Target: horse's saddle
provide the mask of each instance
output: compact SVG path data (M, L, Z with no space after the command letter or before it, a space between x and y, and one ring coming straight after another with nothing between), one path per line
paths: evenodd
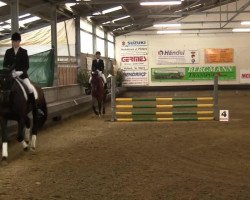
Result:
M29 91L27 87L19 78L15 78L16 83L17 82L21 89L23 93L26 100L28 100L28 97ZM33 84L31 84L32 86L33 92L36 100L37 98L38 100L38 94L36 89Z

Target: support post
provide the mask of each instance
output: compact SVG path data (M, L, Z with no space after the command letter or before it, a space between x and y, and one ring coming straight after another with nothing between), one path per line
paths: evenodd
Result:
M93 54L94 56L97 50L97 42L96 29L96 25L92 24L92 28L93 38ZM104 56L103 54L102 56Z
M218 99L218 77L219 77L217 73L214 78L214 89L213 93L214 99L214 118L217 122L219 119L219 114Z
M51 6L51 45L54 52L54 59L55 63L54 74L54 81L53 85L56 86L58 85L58 80L57 63L57 17L56 6Z
M11 0L11 32L12 34L16 32L19 32L19 0Z
M116 110L116 99L115 101L116 95L116 78L117 77L113 76L111 78L111 120L112 122L116 121L116 114L115 116Z
M78 65L80 68L81 64L80 56L81 54L81 44L80 29L80 17L78 16L76 16L75 21L75 32L76 36L75 41L75 52L77 53L75 53Z

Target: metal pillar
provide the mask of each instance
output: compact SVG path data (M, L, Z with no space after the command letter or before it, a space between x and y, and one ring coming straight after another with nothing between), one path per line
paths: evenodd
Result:
M53 85L55 86L58 85L58 81L57 64L57 19L56 6L53 6L52 4L51 9L51 46L54 52L54 59L55 63L54 74L54 81Z
M107 32L104 32L104 38L105 52L105 57L108 58L108 36Z
M92 24L93 39L93 53L94 55L97 50L97 47L96 36L97 38L96 33L96 25Z
M214 99L214 119L218 121L219 119L219 114L218 99L218 77L219 77L217 73L214 78L214 89L213 93Z
M81 66L80 53L81 55L81 44L80 29L80 18L78 15L75 19L75 53L78 65L79 66Z
M116 95L116 78L117 77L113 76L111 78L111 120L112 122L116 121L116 114L115 116L116 110L116 99L115 101Z
M11 3L11 32L12 34L16 32L19 32L19 0L11 0L10 5Z

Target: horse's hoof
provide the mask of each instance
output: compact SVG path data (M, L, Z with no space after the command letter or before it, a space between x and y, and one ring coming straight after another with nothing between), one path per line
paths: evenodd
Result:
M30 150L31 152L35 152L36 151L35 147L31 147Z
M7 157L2 157L2 161L1 164L2 166L6 166L8 164L7 159Z
M103 111L102 114L105 114L105 111Z
M29 148L27 147L22 149L26 152L30 151L29 150Z

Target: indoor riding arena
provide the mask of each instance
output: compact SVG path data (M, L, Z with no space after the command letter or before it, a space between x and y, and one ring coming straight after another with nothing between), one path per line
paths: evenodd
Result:
M250 200L250 56L250 0L244 0L106 0L73 1L57 0L0 0L0 128L1 134L0 189L0 200L54 200L58 199L79 200ZM28 67L27 76L33 86L32 93L24 76ZM28 65L21 64L27 57ZM31 93L35 99L33 103Z

